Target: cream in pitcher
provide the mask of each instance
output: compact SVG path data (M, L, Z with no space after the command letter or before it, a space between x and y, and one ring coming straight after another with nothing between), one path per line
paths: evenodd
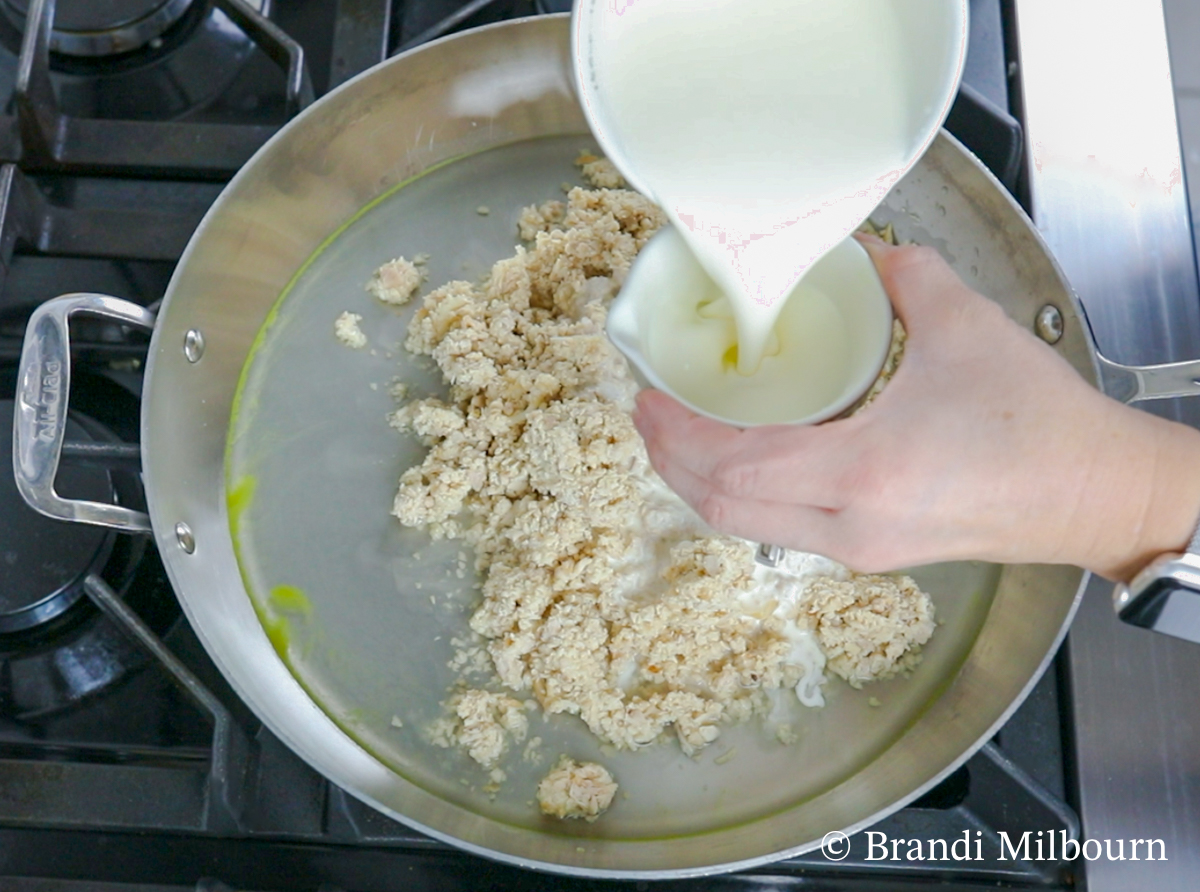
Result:
M775 326L788 298L807 271L860 224L925 150L946 114L958 80L965 48L965 2L954 0L580 0L574 22L577 72L585 108L601 145L634 186L659 201L700 266L726 297L736 333L736 351L720 350L726 368L749 377L763 365L787 363L786 350L802 340ZM824 328L813 337L823 345L854 336L842 314L815 309L823 298L808 298L810 323ZM674 346L647 358L661 369L678 362L681 343L669 337ZM817 391L837 390L817 381Z

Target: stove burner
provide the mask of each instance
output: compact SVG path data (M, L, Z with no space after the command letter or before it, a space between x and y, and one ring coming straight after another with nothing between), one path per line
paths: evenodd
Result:
M196 0L58 0L55 10L54 28L51 37L51 50L59 54L82 57L93 57L119 54L142 48L158 39L186 13ZM2 0L4 12L17 27L24 27L30 0Z
M12 474L6 471L11 465L14 400L0 400L0 439L4 444L0 461L6 472L0 474L0 539L4 544L0 559L0 634L19 632L47 622L62 614L84 595L81 582L88 573L101 570L111 554L115 533L99 527L65 522L44 517L27 506L17 490ZM64 497L112 503L115 493L110 475L105 469L78 465L64 465L58 473L55 488ZM69 416L66 433L69 440L95 442L82 423Z
M147 652L94 606L83 590L82 582L89 573L101 577L161 636L179 618L179 608L149 537L116 534L100 528L42 518L25 506L11 479L11 431L16 375L13 368L0 368L0 437L7 446L0 446L0 605L0 729L10 722L32 727L84 700L107 690L149 664ZM79 442L133 442L137 437L139 412L136 396L111 379L80 368L72 375L68 429L68 440ZM63 461L55 485L63 496L114 501L145 511L144 493L137 473L115 466L108 470Z
M56 0L51 37L50 77L60 111L72 117L140 121L209 121L237 124L239 115L270 115L275 111L242 106L257 103L257 97L237 97L232 111L223 108L222 96L248 70L265 67L274 76L273 65L257 48L256 42L211 0ZM24 35L28 30L27 14L34 0L0 0L0 97L11 85ZM242 5L261 15L270 14L271 0L242 0ZM286 120L281 86L277 118Z

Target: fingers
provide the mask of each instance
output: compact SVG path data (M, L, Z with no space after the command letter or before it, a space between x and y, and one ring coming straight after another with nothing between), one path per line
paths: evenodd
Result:
M677 493L715 530L755 542L772 544L797 551L823 555L859 572L884 572L923 562L922 557L940 557L934 553L927 555L895 527L886 528L882 535L872 536L862 518L853 519L841 511L774 501L736 498L720 491L709 482L668 461L660 468L660 474L671 488Z
M878 235L860 230L853 233L853 237L865 247L869 244L872 245L878 245L891 246L887 242Z
M655 468L671 484L668 475L683 472L705 482L717 495L740 499L794 504L823 509L837 509L844 504L845 494L839 485L854 446L848 442L859 425L851 420L814 427L774 426L740 430L697 415L663 394L651 391L639 395L639 408L634 418Z
M740 498L724 493L705 480L673 462L668 461L657 469L667 484L687 502L715 530L742 538L835 557L842 551L835 535L837 520L835 513L809 506Z
M674 461L681 464L694 474L707 478L726 457L737 454L748 432L694 413L675 400L658 391L650 390L639 394L633 419L648 445L653 443L671 455Z
M869 236L857 237L875 265L885 289L903 323L909 329L936 321L949 307L962 302L969 290L953 270L935 249L925 246L893 246Z

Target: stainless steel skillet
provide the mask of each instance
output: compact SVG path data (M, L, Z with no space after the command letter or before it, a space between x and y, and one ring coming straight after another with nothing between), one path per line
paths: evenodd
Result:
M431 389L435 381L394 349L406 320L372 306L360 288L373 266L399 253L429 252L433 282L480 274L516 242L511 223L519 206L553 197L588 136L571 88L565 16L499 24L432 44L381 65L314 104L261 150L228 186L189 244L157 316L104 296L68 296L46 305L31 319L18 398L15 459L17 477L30 503L53 516L153 533L188 618L221 671L266 725L317 770L358 797L410 826L473 851L521 865L585 875L686 876L747 866L815 848L827 831L860 829L921 794L961 763L999 727L1044 670L1073 613L1085 574L1073 568L959 565L917 570L946 620L914 678L877 691L886 706L874 710L849 689L832 692L826 710L797 715L800 743L782 748L750 727L729 734L739 752L719 766L712 752L695 763L669 748L610 757L564 718L539 729L549 759L559 750L609 761L630 796L593 826L544 822L527 804L538 768L512 764L511 790L491 800L471 766L421 742L419 730L446 694L448 637L463 625L471 580L457 581L456 557L395 528L386 513L397 475L417 454L383 422L391 373ZM1097 382L1094 351L1064 279L1025 217L984 169L951 138L944 135L875 215L907 239L937 246L965 279L1031 327L1047 305L1056 309L1063 333L1054 346L1091 382ZM64 502L51 494L62 437L68 372L65 319L90 311L154 329L143 404L141 444L150 518L123 508ZM346 309L365 314L376 355L351 353L332 338L332 319ZM242 371L253 354L231 447L231 420ZM230 519L238 523L240 566Z

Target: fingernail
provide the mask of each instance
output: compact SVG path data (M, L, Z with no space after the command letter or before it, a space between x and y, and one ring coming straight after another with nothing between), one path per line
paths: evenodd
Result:
M639 433L645 434L647 425L646 424L646 418L640 409L635 409L632 415L632 420Z

